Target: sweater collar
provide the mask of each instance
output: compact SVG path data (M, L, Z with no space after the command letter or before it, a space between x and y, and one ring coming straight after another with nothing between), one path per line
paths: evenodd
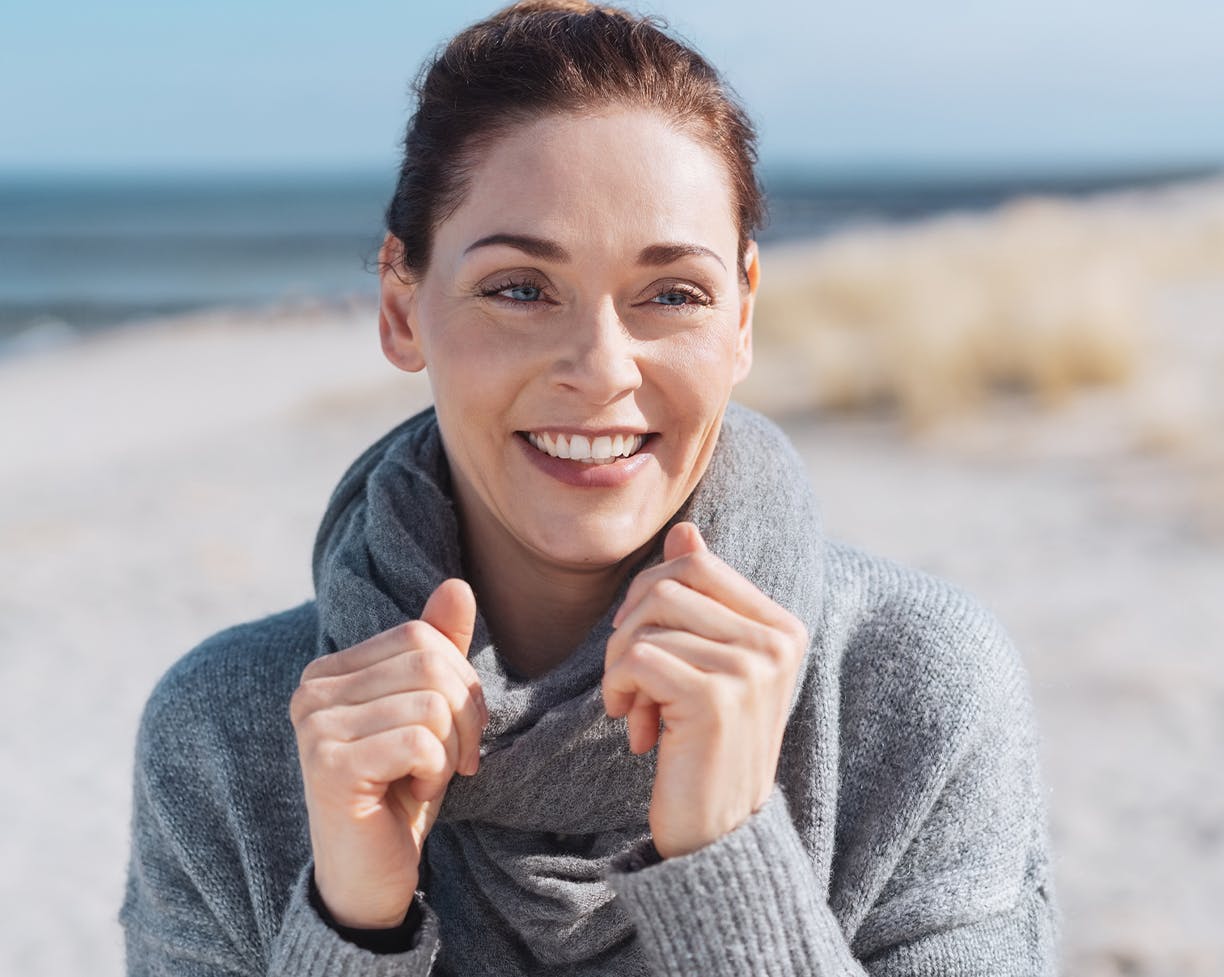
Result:
M513 945L528 948L541 961L572 966L596 959L630 939L633 926L605 882L613 857L649 837L648 816L658 749L637 756L629 753L626 718L612 719L605 713L600 684L612 617L631 581L627 580L605 614L568 658L544 675L525 682L506 672L479 614L469 658L479 676L491 719L482 736L480 769L475 776L452 778L426 845L430 901L439 909L448 945L460 955L478 953L489 927L513 930ZM417 615L442 579L462 575L457 521L446 458L432 409L401 424L364 453L339 482L323 520L313 554L322 654L345 648ZM804 671L811 666L822 593L822 545L816 509L802 462L780 430L759 415L733 405L727 410L707 471L674 520L693 520L712 551L805 623L812 638ZM642 566L659 563L664 532ZM802 671L790 708L792 714L804 683Z

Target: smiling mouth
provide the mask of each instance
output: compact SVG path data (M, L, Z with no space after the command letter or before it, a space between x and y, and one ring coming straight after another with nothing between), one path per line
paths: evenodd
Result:
M638 452L650 436L639 434L619 434L590 437L579 434L554 434L550 432L521 432L527 441L536 449L552 457L577 461L592 465L611 464L632 456Z

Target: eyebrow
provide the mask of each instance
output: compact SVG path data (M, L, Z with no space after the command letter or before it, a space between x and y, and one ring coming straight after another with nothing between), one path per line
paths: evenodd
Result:
M465 255L481 247L500 245L509 246L539 259L560 262L567 262L571 260L568 252L555 242L533 236L503 233L496 233L480 239L468 246L464 251Z
M501 233L495 233L475 241L464 250L465 255L479 248L498 245L512 247L538 259L564 263L572 260L569 252L556 242L528 235ZM637 264L649 266L663 266L690 256L711 257L725 268L725 264L715 252L703 246L689 243L661 243L648 246L638 254Z
M708 248L696 244L680 243L664 243L649 246L643 249L638 256L638 265L661 266L673 263L685 257L696 256L706 256L712 258L725 268L725 264L717 254Z

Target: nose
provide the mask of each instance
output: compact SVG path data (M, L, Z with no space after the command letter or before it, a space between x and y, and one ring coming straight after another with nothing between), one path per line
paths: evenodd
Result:
M642 376L639 366L640 343L629 331L617 313L613 301L607 300L595 307L576 315L567 327L551 369L553 382L568 392L576 393L592 405L601 406L612 403L641 386Z

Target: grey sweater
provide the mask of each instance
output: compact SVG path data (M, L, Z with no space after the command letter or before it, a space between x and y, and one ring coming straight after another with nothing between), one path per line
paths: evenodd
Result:
M698 852L653 864L627 857L606 880L631 918L652 973L674 975L1029 975L1055 972L1055 922L1032 711L1020 660L993 618L963 594L939 581L832 542L825 547L823 618L812 657L830 664L837 681L812 700L807 682L785 740L775 790L767 804L737 829ZM185 656L161 679L146 708L137 741L130 873L122 913L130 975L418 975L442 973L438 917L421 891L422 924L413 950L380 956L345 941L318 916L308 899L310 848L296 748L286 706L304 666L317 652L317 608L311 603L218 633ZM835 755L835 788L810 797L808 764ZM451 961L454 973L515 973L497 961ZM816 736L833 719L836 743ZM623 973L610 957L603 973Z

